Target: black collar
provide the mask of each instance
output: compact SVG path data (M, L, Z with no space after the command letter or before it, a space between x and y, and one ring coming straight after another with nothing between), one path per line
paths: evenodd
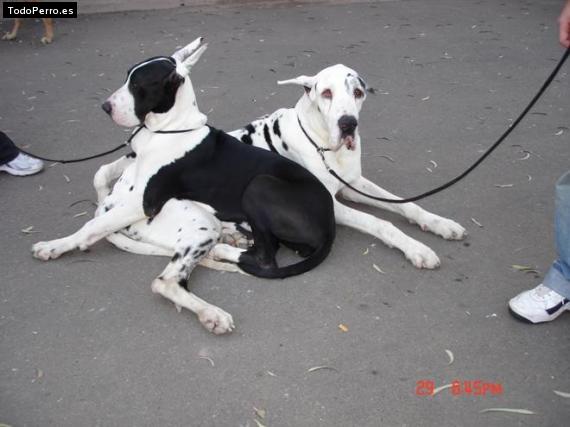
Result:
M170 134L185 133L193 131L199 129L199 128L184 129L178 130L163 130L153 131L147 128L144 124L140 126L143 127L144 127L148 130L153 133L162 134Z
M163 130L153 131L149 129L143 124L142 124L134 131L126 142L125 144L130 144L136 135L144 128L148 130L150 132L158 134L172 134L185 133L193 131L199 129L199 128L184 129L178 130Z
M323 153L327 151L331 151L331 149L329 148L320 147L308 134L302 125L299 117L297 114L297 117L298 123L302 131L311 144L315 147L316 151L324 158L324 154Z
M170 134L185 133L193 131L198 129L200 128L191 128L191 129L171 130L163 130L153 131L149 129L149 131L154 133L161 134Z

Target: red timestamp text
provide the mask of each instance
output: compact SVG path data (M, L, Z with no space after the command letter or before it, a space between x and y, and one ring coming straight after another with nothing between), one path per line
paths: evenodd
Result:
M451 394L455 396L485 396L489 395L493 396L503 394L503 387L502 383L490 382L478 379L474 380L461 380L455 379L449 384L443 385L445 386L436 387L434 380L427 379L417 380L416 385L415 392L417 396L432 396L438 392L448 389Z

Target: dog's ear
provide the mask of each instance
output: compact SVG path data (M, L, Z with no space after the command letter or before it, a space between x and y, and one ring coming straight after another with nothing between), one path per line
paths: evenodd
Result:
M317 80L315 76L310 76L302 75L295 78L287 80L277 81L278 85L284 85L291 84L303 86L307 94L311 95L311 91L312 92Z
M200 56L207 47L204 43L204 37L199 37L184 47L175 52L172 56L177 62L181 62L190 67L196 63ZM188 61L188 65L186 64Z
M165 83L164 89L165 87L165 91L172 91L175 93L181 84L184 82L185 78L184 76L179 74L175 68L166 78Z
M357 75L357 78L360 83L365 91L368 89L367 83L364 80L364 79Z
M200 47L187 57L187 59L183 61L183 65L189 70L197 63L201 56L207 48L209 46L206 44L202 44Z

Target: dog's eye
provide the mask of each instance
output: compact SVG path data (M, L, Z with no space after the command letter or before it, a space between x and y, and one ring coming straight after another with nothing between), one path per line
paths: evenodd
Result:
M359 98L358 99L363 97L364 96L364 92L358 88L354 90L354 94L355 98Z
M328 99L332 99L332 91L329 89L325 89L321 94L322 97Z

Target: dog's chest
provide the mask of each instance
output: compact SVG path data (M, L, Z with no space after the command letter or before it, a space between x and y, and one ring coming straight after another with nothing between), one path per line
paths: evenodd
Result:
M146 184L151 177L155 175L164 167L177 161L195 148L205 139L209 132L209 127L205 127L189 133L171 134L154 134L147 132L139 138L136 139L132 149L137 153L136 172L136 176L137 184Z
M335 152L331 152L329 156L332 158L330 163L336 163L340 173L346 174L357 173L357 175L360 175L361 162L361 156L360 141L359 140L356 148L352 150L348 150L346 147L342 147L339 151ZM327 158L326 154L324 158Z

